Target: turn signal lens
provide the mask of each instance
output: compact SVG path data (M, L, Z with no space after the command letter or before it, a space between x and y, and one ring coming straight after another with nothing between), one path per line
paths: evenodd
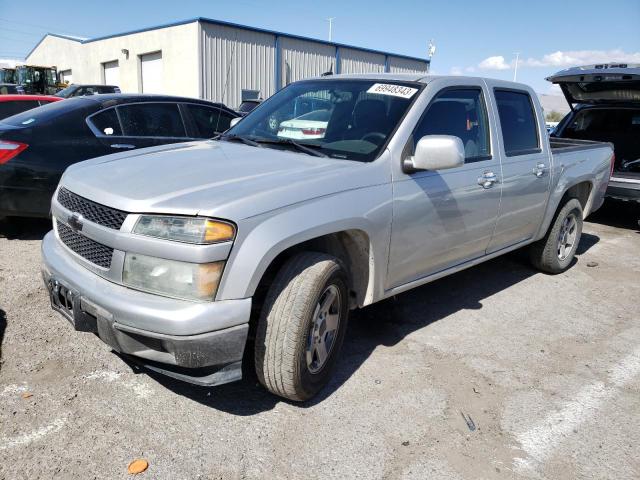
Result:
M4 164L16 156L27 148L28 144L18 142L8 141L0 141L0 164Z
M233 240L235 233L235 228L230 224L212 220L207 220L205 224L204 243L212 243Z

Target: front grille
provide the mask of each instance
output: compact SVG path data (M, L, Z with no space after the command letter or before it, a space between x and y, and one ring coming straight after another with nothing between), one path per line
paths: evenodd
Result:
M112 229L119 230L127 215L126 212L102 205L82 197L64 188L60 188L57 198L58 202L67 209L80 214L87 220Z
M56 219L58 233L60 240L71 250L85 259L94 264L104 268L110 268L113 254L113 249L97 242L73 230L65 224Z

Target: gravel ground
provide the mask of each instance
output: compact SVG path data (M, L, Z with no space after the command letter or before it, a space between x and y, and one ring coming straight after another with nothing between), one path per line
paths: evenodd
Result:
M138 370L116 355L94 335L74 332L65 319L50 310L39 272L39 243L49 224L26 220L15 226L0 224L0 336L2 342L0 378L0 479L41 478L128 478L127 464L136 457L148 460L149 468L140 478L183 479L287 478L492 479L640 479L640 235L637 224L640 208L610 203L586 224L576 264L566 273L555 277L534 272L517 252L354 313L336 377L315 401L303 405L288 403L266 393L252 379L216 388L195 387Z

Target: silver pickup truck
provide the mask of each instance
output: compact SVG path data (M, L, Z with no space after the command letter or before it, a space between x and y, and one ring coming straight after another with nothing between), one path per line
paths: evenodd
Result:
M157 372L200 385L214 385L241 379L243 359L252 359L259 381L272 393L294 400L308 400L324 386L334 369L346 330L348 312L424 284L518 248L528 246L533 264L542 271L559 274L571 265L581 234L583 218L601 206L611 171L612 151L610 144L547 138L542 110L534 92L526 85L480 78L375 74L330 76L293 83L268 99L223 135L212 140L163 146L106 156L74 165L65 172L52 201L53 229L42 242L43 275L54 308L70 320L76 330L93 332L114 349Z

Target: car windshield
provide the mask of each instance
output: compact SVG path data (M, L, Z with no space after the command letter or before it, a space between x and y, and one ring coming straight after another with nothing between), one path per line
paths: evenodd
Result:
M327 157L363 161L373 161L396 128L421 88L418 83L366 80L324 79L298 82L290 85L265 101L223 136L247 139L273 148L288 148L300 150L300 145L316 151Z
M76 90L76 86L72 85L71 85L57 92L57 93L54 95L62 98L66 98L72 93Z

